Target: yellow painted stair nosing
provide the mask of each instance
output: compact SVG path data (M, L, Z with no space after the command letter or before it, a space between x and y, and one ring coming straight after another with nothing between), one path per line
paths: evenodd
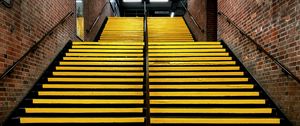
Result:
M243 76L244 74L244 72L151 72L150 71L149 76Z
M150 104L264 104L266 103L265 99L150 99Z
M128 76L143 76L144 74L144 72L52 72L53 74L53 76L125 76L123 77Z
M177 124L175 123L184 124L280 124L280 118L160 118L154 117L150 119L151 124Z
M141 108L25 108L25 112L28 113L142 113L143 111L143 109Z
M49 82L143 82L143 78L56 78L52 77L50 78L49 76L48 81Z
M250 113L255 114L259 114L264 113L271 114L272 112L272 108L150 108L150 112L153 113L223 113L240 114L248 114Z
M48 89L61 89L59 88L64 89L142 89L143 87L143 85L142 84L136 85L120 84L43 84L42 87Z
M178 91L170 92L163 92L159 91L161 92L150 92L150 96L171 96L176 97L174 96L178 97L177 96L181 97L192 96L259 96L259 92L254 91L250 92L249 91L237 92L228 92L230 91L224 92L226 91L218 92L212 92L214 91L208 92L203 92L205 91L199 92L201 91L195 92L182 92Z
M252 84L205 84L193 85L185 84L177 85L179 84L173 85L165 85L159 84L161 85L149 85L150 89L253 89L254 87L254 85Z
M144 117L119 117L115 118L109 117L88 117L51 117L20 117L20 122L21 124L25 124L44 123L54 123L52 124L59 123L143 123L144 121Z
M32 99L32 103L35 104L143 104L144 102L144 100L142 99Z
M143 92L139 91L38 91L38 96L143 96Z
M149 82L248 82L248 78L151 78L150 77Z

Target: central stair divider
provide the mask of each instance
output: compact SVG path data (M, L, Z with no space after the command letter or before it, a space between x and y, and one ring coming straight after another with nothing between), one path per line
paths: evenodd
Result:
M143 79L144 85L144 94L145 100L144 104L145 104L144 110L145 114L145 124L146 126L150 126L150 103L149 86L149 66L148 45L148 37L147 16L147 12L146 1L144 1L144 33L144 46L143 51L144 65L143 63L144 69L144 81Z

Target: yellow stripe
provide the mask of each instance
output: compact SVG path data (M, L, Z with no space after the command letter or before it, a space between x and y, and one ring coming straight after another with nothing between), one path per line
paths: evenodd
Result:
M150 78L149 81L152 82L247 82L248 80L248 78Z
M72 67L62 66L58 66L57 65L56 70L80 70L84 71L97 70L113 71L142 71L143 69L143 67Z
M126 52L137 53L141 53L144 51L142 50L121 50L107 49L69 49L69 52L110 52L117 53Z
M133 42L129 43L125 42L72 42L73 45L144 45L144 42Z
M191 71L206 70L240 70L240 67L238 66L224 66L220 67L214 66L216 67L149 67L149 70L152 71Z
M222 91L224 92L150 92L150 96L259 96L259 92L226 92Z
M222 48L222 45L196 45L192 46L149 46L149 49L164 49L179 48L185 48L183 49L188 48Z
M171 65L169 66L176 65L234 65L237 63L234 61L214 61L216 62L207 61L203 62L205 61L201 62L149 62L150 66L166 65Z
M248 113L257 114L264 113L271 114L272 112L272 108L151 108L150 111L152 113L228 113L241 114Z
M150 72L149 75L152 76L242 76L245 74L242 72Z
M253 89L254 87L254 85L252 84L208 84L194 85L190 85L186 84L182 85L177 85L177 84L175 85L150 85L150 89Z
M232 57L173 57L163 58L159 57L161 58L155 58L151 57L150 56L149 61L193 61L206 60L210 60L214 61L219 60L232 60Z
M145 74L142 72L53 72L53 76L142 76Z
M142 99L134 99L136 100L130 99L32 99L32 103L35 104L143 104L144 102L144 100Z
M153 100L150 100L150 104L265 104L265 100L263 99L231 99L170 99L164 100L166 99L155 100L151 99Z
M143 96L143 92L135 91L136 92L130 91L132 92L128 91L38 91L38 95L41 96Z
M45 117L20 117L20 122L21 124L32 123L138 123L143 123L144 121L144 117L123 117L111 118L103 117L104 118L97 117L99 118L91 117L81 117L83 118L77 117L69 117L71 118L63 117L53 117L49 118Z
M63 57L63 60L94 60L109 61L143 61L143 58L104 58L90 57Z
M139 65L139 66L143 65L143 62L66 62L60 61L59 64L62 65L103 65L105 66L110 65L114 66L112 65Z
M141 108L25 108L25 112L28 113L142 113L143 111L143 109Z
M216 44L217 45L222 43L220 42L149 42L149 45L199 45L197 44L201 45L212 44L212 45Z
M278 118L151 118L151 123L154 124L178 124L176 123L183 124L280 124L280 119Z
M143 82L143 78L48 78L48 81L51 82Z
M229 53L149 53L149 56L229 56Z
M221 48L219 49L149 49L149 51L150 53L155 52L189 52L193 53L200 52L224 52L227 50L222 48Z
M142 46L72 46L72 48L116 48L121 49L119 48L128 49L134 48L137 49L141 49L144 47Z
M141 53L126 53L128 54L124 53L66 53L66 56L116 56L116 57L120 56L118 57L123 56L138 56L140 57L144 55Z
M70 89L142 89L143 87L143 85L130 85L114 84L43 84L42 88L53 88L57 89L55 88Z

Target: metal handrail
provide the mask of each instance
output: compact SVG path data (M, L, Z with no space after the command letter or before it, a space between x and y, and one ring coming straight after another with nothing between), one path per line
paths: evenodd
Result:
M187 8L181 0L181 3L185 10L188 14L192 20L194 24L198 27L198 30L199 28L201 32L204 33L205 33L205 29L201 27L200 26L196 21L194 17Z
M150 126L150 99L149 90L150 92L149 85L149 63L148 46L148 34L147 17L147 6L146 8L147 3L148 2L144 1L144 51L143 49L144 55L144 87L145 93L144 91L145 99L145 111L146 117L145 122L146 126Z
M265 54L282 69L282 72L296 80L299 84L300 83L300 79L291 72L286 66L281 63L269 53L259 44L251 37L244 31L235 23L227 16L222 12L220 12L219 10L218 15L222 15L221 16L225 17L226 21L234 26L241 34L242 35L248 38L252 43L256 45L257 49Z
M43 37L32 46L26 53L11 66L1 75L0 80L4 79L16 66L26 58L28 54L29 54L35 50L37 49L40 44L41 43L42 43L45 38L53 33L54 31L59 25L64 23L68 17L72 16L74 13L75 12L71 11L65 16L54 26L46 33L45 33Z
M102 8L96 19L94 21L92 25L89 29L86 30L87 33L91 32L92 30L95 26L99 20L101 16L103 13L104 8L109 4L110 4L110 2L106 2L104 6ZM112 12L113 10L111 7ZM115 12L113 12L113 13L114 13Z

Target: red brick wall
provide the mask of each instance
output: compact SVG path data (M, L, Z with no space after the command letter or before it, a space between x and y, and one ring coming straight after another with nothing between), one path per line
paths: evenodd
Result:
M218 0L218 9L228 16L240 27L245 31L273 56L286 66L300 79L300 0ZM222 17L218 17L218 28L219 38L223 38L232 50L236 54L255 77L261 83L263 88L265 88L274 101L280 106L282 110L292 122L294 125L300 125L300 84L284 75L278 67L268 58L262 53L257 51L254 45L249 42L249 40L239 34L238 31L233 28L233 26L228 24Z
M93 24L95 20L101 12L102 9L107 2L109 2L109 0L84 0L84 26L87 31ZM104 20L106 16L111 16L112 14L111 7L109 3L108 3L103 10L103 11L101 15L99 20L95 26L90 33L86 32L85 33L85 38L84 36L85 41L93 41L96 35Z
M1 74L18 59L23 56L26 51L49 30L70 11L75 11L75 0L15 0L14 4L12 8L7 8L0 3L0 74ZM66 22L58 27L51 36L47 37L35 52L30 54L25 60L18 65L12 73L3 80L0 81L0 124L14 108L38 79L41 74L55 57L58 52L62 49L68 40L74 38L75 32L75 15L71 16ZM14 29L12 33L10 29Z

